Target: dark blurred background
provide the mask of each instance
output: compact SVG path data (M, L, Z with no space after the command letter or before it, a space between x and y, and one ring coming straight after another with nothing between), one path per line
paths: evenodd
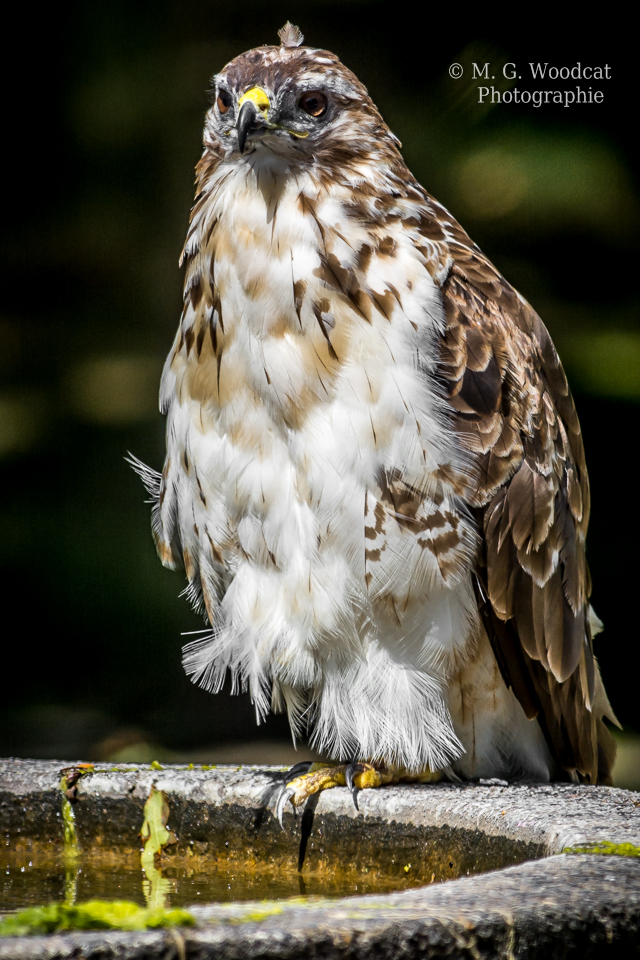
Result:
M143 487L123 459L128 450L158 469L163 462L163 421L157 411L157 382L181 309L181 277L177 263L186 229L210 76L234 56L255 45L277 42L276 30L289 18L301 26L310 44L330 48L364 81L391 128L400 137L408 164L425 186L448 206L508 278L540 311L565 363L583 427L594 495L588 552L594 582L593 603L607 628L595 643L610 698L628 733L623 737L624 783L640 777L632 749L640 723L635 667L637 575L633 463L640 395L640 330L637 281L638 197L634 79L618 35L605 36L601 24L586 24L587 35L544 22L517 25L485 10L463 16L451 6L406 14L402 4L359 2L222 3L155 0L151 2L48 5L36 17L25 7L14 26L15 53L6 57L3 90L4 173L0 319L0 549L3 603L3 695L0 705L0 754L71 759L284 759L290 755L287 721L280 716L257 729L248 697L212 696L191 685L181 669L181 633L203 627L180 594L185 578L162 569L153 549ZM471 63L491 63L497 89L602 89L604 102L577 107L479 104ZM528 62L610 66L611 80L532 82ZM523 80L505 81L500 67L515 61ZM455 61L465 66L463 79L451 80L447 68Z

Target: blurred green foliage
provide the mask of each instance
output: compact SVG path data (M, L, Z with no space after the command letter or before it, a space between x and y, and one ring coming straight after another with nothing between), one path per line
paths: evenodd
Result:
M621 536L610 512L612 481L622 488L640 393L640 330L636 270L638 199L629 83L620 49L599 33L572 43L547 32L543 42L504 23L468 18L452 27L448 10L425 9L408 20L395 5L373 1L248 4L234 10L214 2L71 4L24 25L31 52L7 105L11 149L5 153L6 212L2 242L3 299L0 308L0 466L6 493L0 508L0 554L9 636L5 658L5 693L0 720L0 752L46 756L99 756L107 744L149 741L175 750L256 736L248 698L212 697L187 683L180 664L181 632L203 627L179 595L185 580L162 569L154 553L142 486L123 461L128 449L157 468L163 459L163 422L155 407L159 374L180 314L181 280L177 262L186 228L210 77L235 54L263 42L277 42L276 31L287 18L300 23L309 43L335 50L364 82L397 136L411 170L457 217L513 283L538 309L556 341L577 395L592 476L594 510L589 545L596 608L608 628L596 646L615 708L624 722L639 727L633 678L618 666L626 638L636 628L631 611L637 562L633 543ZM603 105L571 108L479 105L471 64L516 62L524 68L529 61L613 63ZM273 739L289 735L282 717L257 732ZM447 68L454 60L465 67L463 80L452 80ZM498 76L501 90L515 85Z

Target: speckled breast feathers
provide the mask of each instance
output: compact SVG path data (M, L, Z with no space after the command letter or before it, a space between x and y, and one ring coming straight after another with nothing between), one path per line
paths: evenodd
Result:
M532 308L510 288L452 218L409 174L393 137L360 82L331 53L299 46L289 33L280 47L263 47L237 58L216 77L216 100L207 117L197 194L183 255L186 271L183 315L162 379L161 402L167 417L167 459L157 490L153 532L164 564L186 567L191 599L205 611L212 631L186 649L185 666L194 679L217 691L229 669L237 686L250 688L259 717L271 708L287 708L294 733L309 726L317 744L332 755L401 763L410 769L450 767L468 748L449 690L487 646L498 683L528 719L537 718L547 749L565 769L596 779L600 716L609 709L592 656L584 541L590 504L579 427L564 375L548 335Z

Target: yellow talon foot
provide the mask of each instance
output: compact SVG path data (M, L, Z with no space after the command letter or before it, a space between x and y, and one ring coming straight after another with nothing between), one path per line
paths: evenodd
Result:
M382 765L377 766L367 762L354 762L345 764L312 763L305 772L286 783L281 790L276 803L276 814L282 827L285 806L289 800L295 810L302 805L311 797L325 790L338 786L347 786L351 793L356 810L358 810L357 795L359 790L378 787L382 785L396 783L402 780L417 782L435 782L441 778L441 773L428 770L418 774L408 772L405 768Z

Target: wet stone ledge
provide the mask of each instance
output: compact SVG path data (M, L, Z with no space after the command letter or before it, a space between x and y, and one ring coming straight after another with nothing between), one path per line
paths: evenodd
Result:
M640 956L640 857L627 854L640 853L640 795L623 790L565 785L484 785L405 785L361 792L357 813L345 788L323 793L317 808L303 875L363 874L402 879L409 864L416 887L399 892L343 898L221 904L189 908L199 924L196 928L139 932L83 932L0 940L0 960L14 958L270 957L559 957ZM233 864L243 869L295 872L301 821L286 812L284 832L270 811L260 814L264 794L283 772L275 768L226 766L213 769L99 764L75 783L73 811L78 848L108 863L128 858L139 863L139 832L151 786L165 793L170 809L168 825L179 840L163 858L163 863ZM31 853L54 859L65 855L61 770L72 763L0 760L0 820L8 857Z

